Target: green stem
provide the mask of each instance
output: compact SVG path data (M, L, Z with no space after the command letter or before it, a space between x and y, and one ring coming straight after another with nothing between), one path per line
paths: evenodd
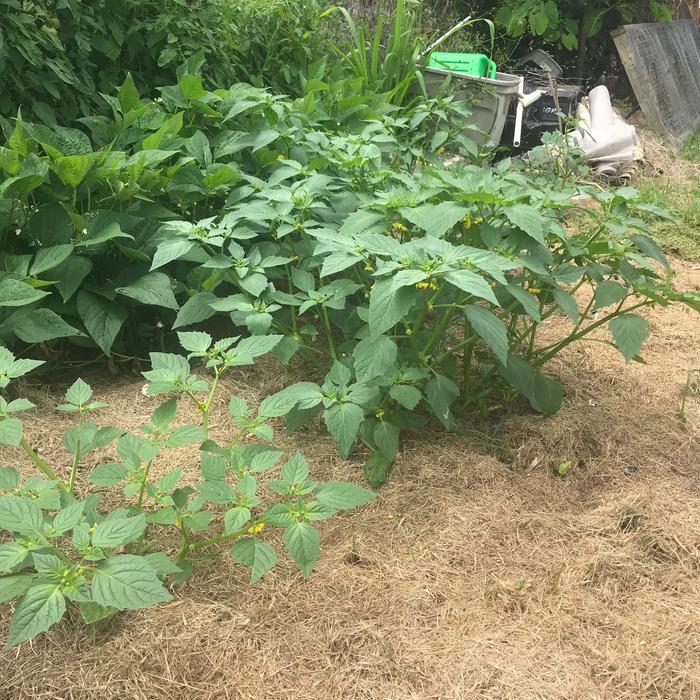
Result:
M68 485L68 490L73 495L73 491L80 459L80 450L81 446L79 436L76 442L76 446L72 463L70 477ZM79 414L78 431L78 435L80 435L80 428L82 424L82 411Z
M138 497L137 506L141 507L144 498L146 486L150 472L154 460L150 460L147 464L145 470L144 476L141 483Z
M25 438L22 438L20 442L20 446L23 450L30 458L34 463L50 480L59 482L60 489L67 490L67 486L43 459L42 460L29 444Z
M476 336L472 331L471 325L465 318L464 329L464 338L462 342L464 349L462 366L463 376L463 400L466 402L471 388L470 383L471 368L474 348L476 341Z
M215 376L208 396L202 408L202 429L205 439L208 439L209 416L212 403L215 397L221 375L219 368L215 368Z
M333 339L328 315L327 310L324 305L319 305L324 328L326 333L328 342L329 352L333 360L337 360L337 355L335 345Z
M232 539L236 539L247 533L251 529L264 522L262 519L258 519L234 532L229 534L224 533L189 544L189 549L193 551L196 550L201 549L210 545L231 540Z
M579 331L572 334L562 341L539 350L545 353L534 365L540 367L549 360L570 344L588 334L597 328L607 323L614 318L621 315L652 304L653 302L647 300L622 310L619 306L615 312L593 323Z

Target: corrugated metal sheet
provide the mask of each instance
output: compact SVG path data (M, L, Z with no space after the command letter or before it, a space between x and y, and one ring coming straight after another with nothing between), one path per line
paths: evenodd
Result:
M700 34L692 20L678 20L673 22L627 25L614 33L614 40L641 108L650 123L664 133L675 147L681 149L688 137L700 130Z

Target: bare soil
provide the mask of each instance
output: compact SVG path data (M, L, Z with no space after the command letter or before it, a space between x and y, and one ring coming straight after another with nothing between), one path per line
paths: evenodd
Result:
M700 321L697 314L678 306L649 311L652 336L643 353L648 363L625 365L618 353L602 343L580 344L568 350L550 368L567 386L563 410L550 420L530 415L511 418L497 438L486 438L479 425L462 438L435 431L409 435L390 481L370 506L327 522L322 531L322 557L308 582L285 560L255 588L247 584L248 573L223 554L218 563L201 562L189 583L173 590L173 602L89 628L72 618L33 642L0 655L0 698L178 699L183 698L288 699L504 699L700 698L700 396L689 397L685 424L676 416L688 368L700 368ZM112 405L101 414L101 423L136 428L158 403L142 394L143 379L88 374L100 397ZM24 388L39 408L27 421L28 434L45 456L67 462L60 440L69 420L51 410L64 386ZM361 480L360 459L340 460L330 438L313 431L289 437L280 433L284 449L302 449L319 477ZM233 376L228 386L254 402L288 381L271 363ZM680 287L700 289L700 270L677 260ZM221 437L231 431L223 400L212 425ZM185 448L176 459L195 475L194 455ZM551 468L566 459L574 464L567 477L555 477ZM544 333L559 336L566 321L555 320ZM0 463L15 464L17 458L4 450ZM4 638L8 611L5 607L0 632Z

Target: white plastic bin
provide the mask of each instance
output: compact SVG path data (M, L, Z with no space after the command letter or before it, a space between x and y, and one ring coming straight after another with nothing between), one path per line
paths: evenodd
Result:
M425 68L425 84L431 94L438 94L447 77L451 76L450 92L456 92L456 100L473 101L471 106L472 112L466 123L479 129L489 136L473 131L468 135L482 146L489 140L498 145L501 139L509 109L513 100L517 98L521 80L519 76L497 72L494 79L485 78L433 68ZM464 85L462 90L459 85Z

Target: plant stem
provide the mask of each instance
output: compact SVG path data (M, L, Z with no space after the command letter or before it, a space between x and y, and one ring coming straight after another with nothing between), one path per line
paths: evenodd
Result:
M219 368L215 368L215 376L208 396L205 402L202 406L202 430L206 439L208 439L209 415L212 403L215 397L221 375Z
M57 481L63 490L67 490L67 486L43 459L42 460L25 439L23 437L20 442L20 446L23 450L30 458L34 463L50 480Z
M536 367L540 367L546 362L557 354L571 343L583 337L597 328L605 324L614 318L621 315L643 307L651 305L652 301L646 300L625 309L619 307L615 312L593 323L579 331L572 334L563 340L540 350L540 352L546 353L534 363Z
M138 507L141 507L145 493L146 483L147 485L149 474L154 460L150 460L147 464L145 470L144 476L142 480L139 492L137 504Z
M329 352L334 361L337 360L337 355L335 345L333 339L329 320L327 310L323 305L319 305L322 319L328 342Z
M196 550L201 549L212 544L215 544L233 539L236 539L247 533L252 528L254 528L265 520L259 519L248 524L232 533L224 533L189 544L189 550Z
M77 474L78 467L80 459L80 451L81 447L80 440L80 429L82 425L82 412L79 413L78 432L78 436L71 468L71 472L68 487L69 492L73 495L73 491Z
M470 381L471 367L473 356L473 352L476 340L476 336L472 331L471 325L465 317L464 328L464 338L462 344L464 349L462 365L463 377L463 387L462 391L463 395L463 399L466 403L470 390Z

